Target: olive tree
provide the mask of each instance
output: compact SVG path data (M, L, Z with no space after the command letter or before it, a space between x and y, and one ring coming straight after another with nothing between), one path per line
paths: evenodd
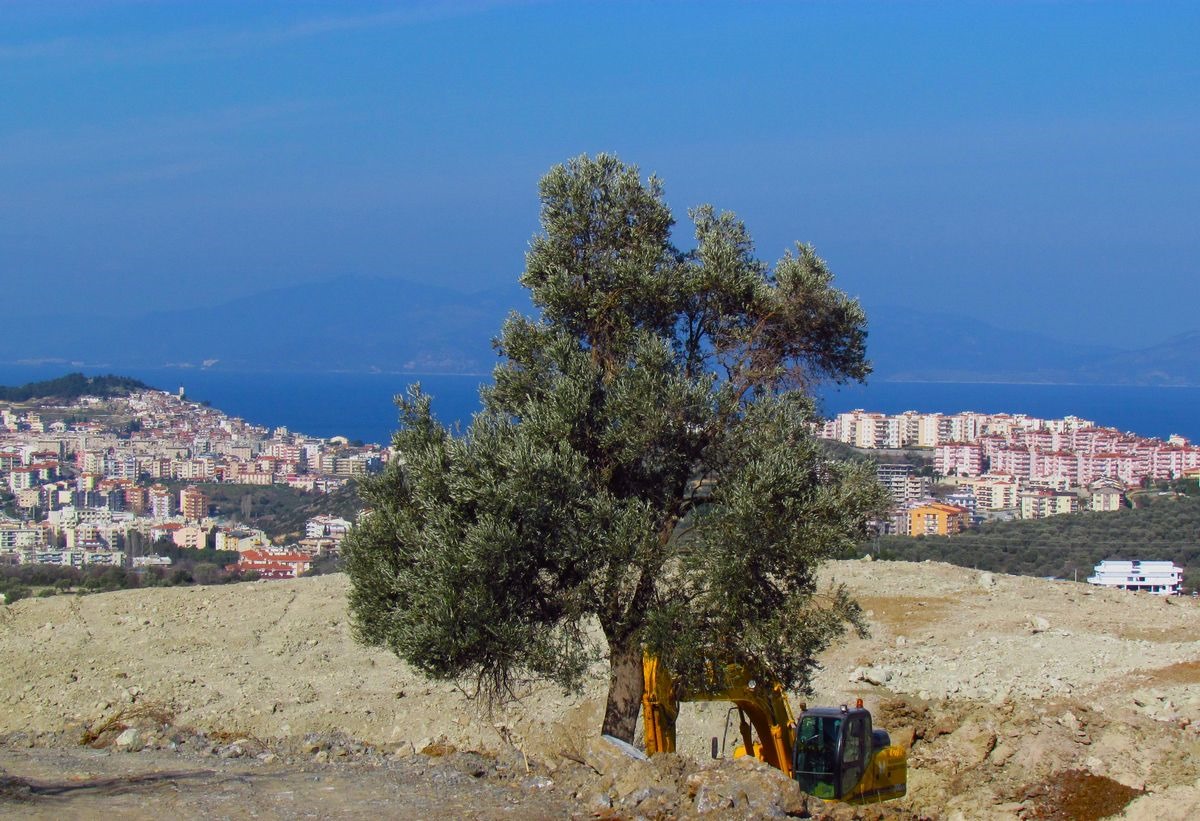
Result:
M608 155L581 156L552 169L541 181L541 230L531 242L522 279L540 316L510 316L495 343L499 356L492 384L481 390L482 409L464 431L451 431L433 419L429 397L416 388L399 400L398 459L363 487L371 512L349 535L344 549L356 635L366 643L387 647L431 678L472 680L487 697L503 696L521 681L539 678L578 688L595 660L607 659L610 683L602 731L630 741L641 705L643 652L655 652L685 680L712 658L753 664L791 688L806 689L816 654L860 619L857 606L841 588L818 589L817 564L853 546L884 498L870 468L829 458L814 437L813 385L865 378L865 317L857 302L833 287L831 274L812 248L801 244L771 267L759 261L743 223L706 205L690 211L696 247L685 251L672 244L673 219L658 181Z

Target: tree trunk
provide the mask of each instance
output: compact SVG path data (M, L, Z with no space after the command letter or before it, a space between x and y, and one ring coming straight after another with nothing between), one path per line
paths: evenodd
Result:
M610 640L610 680L602 732L633 744L637 720L642 701L644 684L643 677L643 656L639 641L619 641Z

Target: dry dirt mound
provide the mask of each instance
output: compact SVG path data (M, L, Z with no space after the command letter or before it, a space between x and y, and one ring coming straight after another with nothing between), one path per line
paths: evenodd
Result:
M826 575L848 584L867 608L873 636L848 640L826 654L809 703L843 703L861 696L895 739L911 743L909 796L895 805L914 816L979 818L1046 817L1072 796L1070 785L1101 778L1130 790L1129 817L1164 817L1193 803L1200 792L1200 610L1192 600L1164 600L1064 583L981 573L941 564L845 562L831 564ZM156 589L26 600L0 610L0 733L59 739L132 705L164 705L178 727L272 744L315 734L343 734L390 756L409 756L440 740L461 750L516 751L545 768L557 794L585 807L588 800L621 802L640 789L667 807L670 789L686 795L694 812L700 787L683 774L669 783L643 774L610 784L573 749L594 735L599 724L601 692L595 686L578 697L542 687L523 694L521 701L488 716L454 687L425 682L387 653L358 647L351 639L345 608L346 578L331 577L210 588ZM685 705L679 728L681 748L693 767L707 757L710 737L729 738L725 706ZM721 813L750 812L735 799ZM576 766L587 776L566 776Z

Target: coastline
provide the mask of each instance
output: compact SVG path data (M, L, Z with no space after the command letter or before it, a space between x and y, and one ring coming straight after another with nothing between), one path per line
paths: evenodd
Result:
M433 399L433 411L444 423L467 422L479 408L478 389L490 381L490 373L317 371L237 371L214 368L202 369L84 368L92 375L111 373L138 378L155 388L173 393L183 386L187 396L257 424L286 427L321 436L342 435L363 441L389 442L398 422L393 398L417 381ZM1200 386L975 381L893 380L876 378L863 385L830 386L817 391L818 406L827 417L857 408L886 414L907 411L954 413L965 411L1024 414L1041 418L1060 418L1071 415L1144 436L1164 439L1175 433L1200 442ZM73 369L60 366L0 365L0 384L15 385L61 376Z

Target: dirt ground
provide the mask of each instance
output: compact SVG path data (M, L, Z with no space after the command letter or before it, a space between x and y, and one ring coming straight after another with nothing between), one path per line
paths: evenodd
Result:
M156 589L27 600L0 609L0 765L8 780L0 795L0 814L27 817L89 817L102 810L131 815L162 804L183 817L357 817L372 814L455 817L757 817L778 811L820 816L826 810L779 796L757 806L755 797L781 788L768 772L707 760L712 736L733 745L724 704L685 705L678 728L682 756L649 764L611 763L596 746L602 695L598 684L577 696L546 687L530 688L518 702L488 715L453 686L425 682L387 653L358 647L352 640L345 608L346 577L330 577L206 588ZM793 703L840 704L861 697L894 739L910 745L909 796L888 805L888 814L914 818L1098 818L1122 812L1129 818L1191 818L1200 812L1200 604L1097 589L1085 585L982 573L943 564L834 562L824 575L848 585L864 605L873 631L868 639L850 638L824 654L813 692ZM169 712L170 721L143 722L136 743L92 749L74 744L86 728L151 707ZM759 792L726 788L740 778Z
M0 760L10 772L21 771L21 777L0 785L0 817L53 820L115 817L127 819L190 818L217 819L270 818L370 819L387 818L565 818L577 813L575 801L530 783L499 781L454 762L420 756L402 760L381 759L337 764L265 763L256 758L206 760L184 754L148 750L134 754L82 748L37 748L18 750L9 748L0 753Z

